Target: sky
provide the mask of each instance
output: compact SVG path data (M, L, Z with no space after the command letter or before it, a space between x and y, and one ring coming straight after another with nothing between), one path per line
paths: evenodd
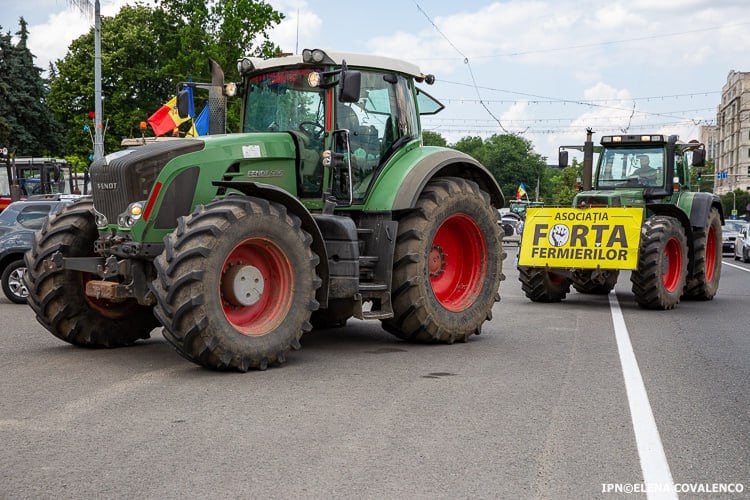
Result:
M594 130L596 143L603 134L634 133L678 134L683 141L699 138L699 126L714 124L722 88L730 71L750 71L750 11L747 0L611 0L607 2L583 0L507 0L503 1L383 0L372 2L330 0L274 0L268 2L286 18L271 31L271 39L287 53L313 48L381 55L408 60L436 77L436 84L423 88L447 107L439 114L423 119L423 129L438 132L451 143L463 137L513 133L530 140L535 151L556 164L558 146L584 143L587 126ZM89 22L66 0L5 0L0 11L0 25L4 31L17 32L20 16L29 23L29 45L38 67L47 69L48 63L64 57L70 42L91 28ZM102 16L112 16L129 0L101 0Z

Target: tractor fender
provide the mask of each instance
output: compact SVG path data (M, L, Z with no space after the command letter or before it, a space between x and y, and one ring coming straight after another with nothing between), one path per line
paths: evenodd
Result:
M711 209L715 207L718 211L723 225L724 219L723 209L720 198L715 194L703 192L692 192L683 194L678 202L679 206L689 214L690 222L693 227L704 227L708 218Z
M464 178L477 182L481 189L488 193L493 204L497 208L504 206L504 196L495 178L482 164L472 157L464 153L449 149L435 148L436 151L420 159L410 170L399 187L394 200L392 210L403 210L413 208L427 183L433 178L449 176Z
M324 240L321 231L312 215L300 201L286 191L276 186L264 183L227 181L215 181L211 184L215 186L228 188L236 190L246 195L265 199L285 206L288 211L299 218L303 229L311 235L312 239L311 248L318 256L320 260L316 268L318 275L322 279L323 286L319 287L316 296L321 308L327 307L328 301L328 292L329 274L328 257Z

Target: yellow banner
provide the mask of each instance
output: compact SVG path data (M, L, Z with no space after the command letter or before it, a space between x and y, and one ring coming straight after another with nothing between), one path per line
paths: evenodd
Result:
M535 267L625 269L636 269L643 213L643 208L621 208L527 208L519 254L519 265Z

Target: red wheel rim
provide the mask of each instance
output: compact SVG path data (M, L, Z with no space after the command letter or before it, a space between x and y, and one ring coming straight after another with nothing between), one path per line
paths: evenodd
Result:
M716 264L717 257L716 253L717 249L716 236L715 230L713 224L709 226L705 252L705 270L706 280L709 282L713 280Z
M460 312L470 307L474 302L481 291L487 270L486 245L483 234L474 220L466 214L457 214L449 217L440 225L434 237L428 258L428 268L432 290L439 303L449 311Z
M223 263L219 283L219 292L225 317L239 333L249 336L262 336L276 329L290 311L294 295L293 284L294 272L291 263L284 252L272 241L263 237L245 239L231 251ZM255 283L250 285L245 285L245 278Z
M680 280L682 267L682 253L679 242L676 238L670 238L667 243L665 248L664 257L662 277L663 283L667 291L671 292L675 290Z

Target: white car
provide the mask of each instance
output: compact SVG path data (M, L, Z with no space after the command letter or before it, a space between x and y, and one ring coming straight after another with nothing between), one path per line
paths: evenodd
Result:
M746 263L750 263L750 225L745 224L739 231L734 242L734 260L741 260Z

